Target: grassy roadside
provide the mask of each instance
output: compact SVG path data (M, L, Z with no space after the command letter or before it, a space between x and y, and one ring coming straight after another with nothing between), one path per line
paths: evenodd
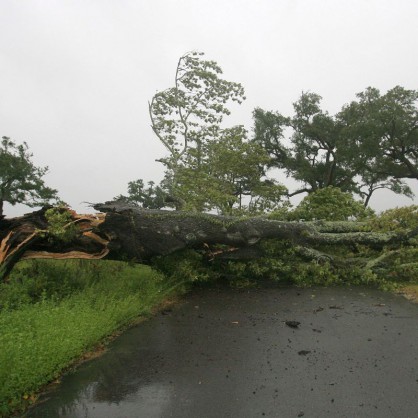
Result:
M183 293L187 283L211 283L219 278L219 273L203 267L200 254L187 252L179 256L167 257L161 260L158 267L166 276L146 266L122 262L77 260L71 261L38 260L20 263L13 272L9 284L0 284L0 417L7 417L14 411L18 412L36 401L37 393L49 383L54 381L70 366L75 364L98 347L116 332L150 314L153 308L167 300L170 296ZM289 282L299 286L314 285L328 286L350 284L382 285L376 278L361 277L361 282L353 281L353 275L346 281L321 265L309 264L305 272L301 266L293 275L295 279ZM278 278L284 267L279 263L277 270L265 259L258 263L229 266L234 278L228 280L231 286L240 287L250 286L257 277L257 267L262 266L260 276L270 267ZM410 294L418 295L416 280L404 283Z
M165 300L168 296L184 290L181 283L167 280L164 276L145 266L109 261L92 262L86 261L67 261L63 262L49 261L36 261L29 263L22 263L11 276L10 283L2 286L0 295L0 417L8 416L12 411L21 410L36 400L36 393L44 386L59 377L62 371L117 330L136 320L140 316L149 315L153 307Z

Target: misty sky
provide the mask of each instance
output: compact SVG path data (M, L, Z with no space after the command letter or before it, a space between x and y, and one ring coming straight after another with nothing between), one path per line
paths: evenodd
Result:
M126 191L128 181L140 178L158 181L162 178L163 166L154 160L167 154L149 127L148 102L155 92L172 86L178 57L192 49L202 51L224 69L224 79L243 83L247 98L243 105L231 107L233 114L226 121L226 126L241 124L252 131L252 111L256 107L291 115L292 105L304 90L314 92L323 96L323 108L333 114L368 86L379 88L383 93L397 85L416 90L418 73L418 2L414 0L251 0L149 0L0 0L0 136L8 136L18 142L27 141L38 165L49 165L50 171L46 178L47 184L59 190L60 197L81 213L88 210L83 202L102 202ZM371 200L371 207L379 210L418 202L387 192L378 191ZM30 211L27 207L5 207L6 215L11 216ZM292 189L294 184L283 176L278 179ZM418 181L410 181L413 190L418 196Z

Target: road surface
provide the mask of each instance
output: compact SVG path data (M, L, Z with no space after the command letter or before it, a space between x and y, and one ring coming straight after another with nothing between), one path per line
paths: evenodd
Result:
M104 355L80 366L76 371L64 377L61 385L43 397L42 402L25 416L33 418L161 418L193 418L316 417L320 418L387 417L418 418L418 306L396 295L363 288L317 288L313 289L269 288L238 290L217 288L200 290L188 295L182 303L129 330L112 343Z

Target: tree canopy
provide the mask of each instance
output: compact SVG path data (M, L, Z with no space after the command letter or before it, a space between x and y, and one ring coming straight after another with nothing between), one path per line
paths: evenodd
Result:
M120 195L114 198L115 201L128 203L140 207L147 209L160 209L166 206L166 193L161 187L157 185L157 187L153 181L148 182L148 187L145 187L144 181L141 179L136 180L128 182L128 196Z
M383 95L374 87L357 94L357 99L346 105L333 116L321 108L321 95L305 91L293 105L293 115L287 116L275 111L266 111L257 107L253 113L254 123L252 139L241 125L225 129L222 124L224 117L230 114L228 103L235 102L240 103L245 99L243 86L221 79L222 71L217 62L205 60L202 52L190 52L180 57L176 69L174 86L156 93L149 104L149 113L153 132L169 153L158 161L165 165L165 178L157 187L152 181L147 189L141 179L129 183L127 197L118 196L119 200L138 203L146 208L161 208L167 206L198 212L216 210L221 214L257 213L274 210L287 204L285 199L301 193L310 194L322 189L332 187L360 198L366 208L376 190L387 189L412 198L413 194L405 179L418 179L418 92L397 86ZM279 169L300 183L298 189L289 191L270 175L270 169Z
M173 206L177 209L197 211L201 212L215 210L224 214L266 211L275 209L285 195L285 188L276 181L265 176L265 167L269 157L264 149L248 139L247 131L241 126L226 128L222 124L224 117L231 113L227 105L233 102L240 103L245 99L243 87L238 83L227 81L221 78L222 70L216 62L205 60L202 52L191 52L181 56L177 64L174 87L156 93L149 104L149 113L153 132L168 151L168 155L158 160L165 165L165 177L159 186L144 189L142 179L129 183L127 197L119 196L117 200L138 201L135 185L139 186L147 194L157 193L154 197L161 196L166 206ZM141 196L142 207L150 207Z
M46 186L42 177L48 172L48 167L39 167L35 166L32 160L33 154L29 152L29 147L25 141L21 144L17 144L8 137L3 136L0 149L0 220L3 216L3 205L5 201L13 205L20 203L27 205L31 207L44 205L52 200L57 199L57 191Z
M152 130L165 147L169 153L168 157L159 160L171 171L173 187L177 187L177 168L187 160L194 160L196 167L201 166L207 143L218 136L221 129L221 123L224 116L231 114L226 104L230 101L240 103L245 99L243 87L238 83L228 81L221 78L222 70L215 61L205 60L202 52L190 52L180 57L177 66L174 79L174 86L156 93L149 104L149 112Z
M282 199L286 192L285 188L274 180L266 177L264 168L268 160L268 155L262 147L248 140L246 130L241 126L221 130L218 138L208 142L205 154L200 167L196 167L193 163L183 165L179 170L179 176L182 186L178 191L180 197L186 202L185 209L202 211L215 210L223 214L254 214L274 210L277 206L282 204Z
M302 187L290 194L290 196L305 192L309 193L321 188L332 186L351 191L353 190L352 174L339 156L339 144L341 140L341 127L335 119L326 112L322 111L320 107L321 96L313 93L303 93L298 101L293 104L294 110L294 116L287 117L277 112L266 112L259 108L254 110L254 140L266 149L271 156L270 167L284 169L288 175L303 183ZM290 137L288 141L286 136L290 131ZM286 143L290 142L290 147Z
M370 87L361 93L357 94L357 100L343 107L338 116L347 131L346 139L349 148L357 155L362 156L378 176L394 179L400 179L405 178L418 179L418 91L405 89L399 85L382 95L378 89Z
M285 170L286 174L301 182L302 186L288 195L290 196L304 192L311 193L330 186L338 187L343 191L357 194L362 198L365 206L369 204L370 198L376 190L384 188L411 197L413 193L403 179L408 178L418 178L418 119L417 102L418 92L396 87L382 96L377 89L369 88L357 95L359 101L353 101L334 116L330 115L321 109L321 97L314 93L303 93L298 101L294 103L294 115L285 116L277 112L263 110L257 107L254 111L254 141L264 147L270 156L269 166Z
M351 194L347 192L343 192L338 188L329 185L328 187L319 189L305 196L298 206L289 214L288 219L310 221L314 220L335 221L362 220L372 216L373 212L370 208L366 208L360 202L355 200Z

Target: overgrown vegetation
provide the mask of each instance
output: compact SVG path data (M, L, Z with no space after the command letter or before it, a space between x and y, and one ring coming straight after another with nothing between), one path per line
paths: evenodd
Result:
M88 350L94 350L98 343L139 316L148 315L152 307L159 303L174 291L179 292L184 290L185 283L179 278L168 280L162 275L148 267L120 262L79 260L72 261L35 260L18 264L12 273L9 282L0 285L0 416L7 416L11 411L22 408L35 401L37 391L44 385L58 378L62 372Z
M259 280L271 280L275 282L300 286L365 285L387 290L392 290L407 283L418 283L418 245L394 246L389 245L382 249L374 249L368 246L354 245L331 245L319 244L310 249L298 246L287 240L270 239L261 241L252 247L253 257L247 260L234 259L234 253L228 253L228 248L220 245L212 248L211 252L224 253L219 257L212 257L190 249L163 257L158 257L155 261L155 267L174 279L180 276L186 278L192 282L207 282L223 279L238 287L255 285ZM274 212L269 216L274 219L284 220L317 219L319 223L326 219L332 221L339 220L344 221L350 218L362 219L361 229L365 231L392 232L403 232L412 230L418 227L418 206L413 206L388 210L376 217L373 212L354 201L349 194L328 187L312 194L294 211L282 211ZM351 222L344 222L341 227L348 228ZM308 252L315 251L315 257L311 256ZM324 197L331 196L327 203Z

